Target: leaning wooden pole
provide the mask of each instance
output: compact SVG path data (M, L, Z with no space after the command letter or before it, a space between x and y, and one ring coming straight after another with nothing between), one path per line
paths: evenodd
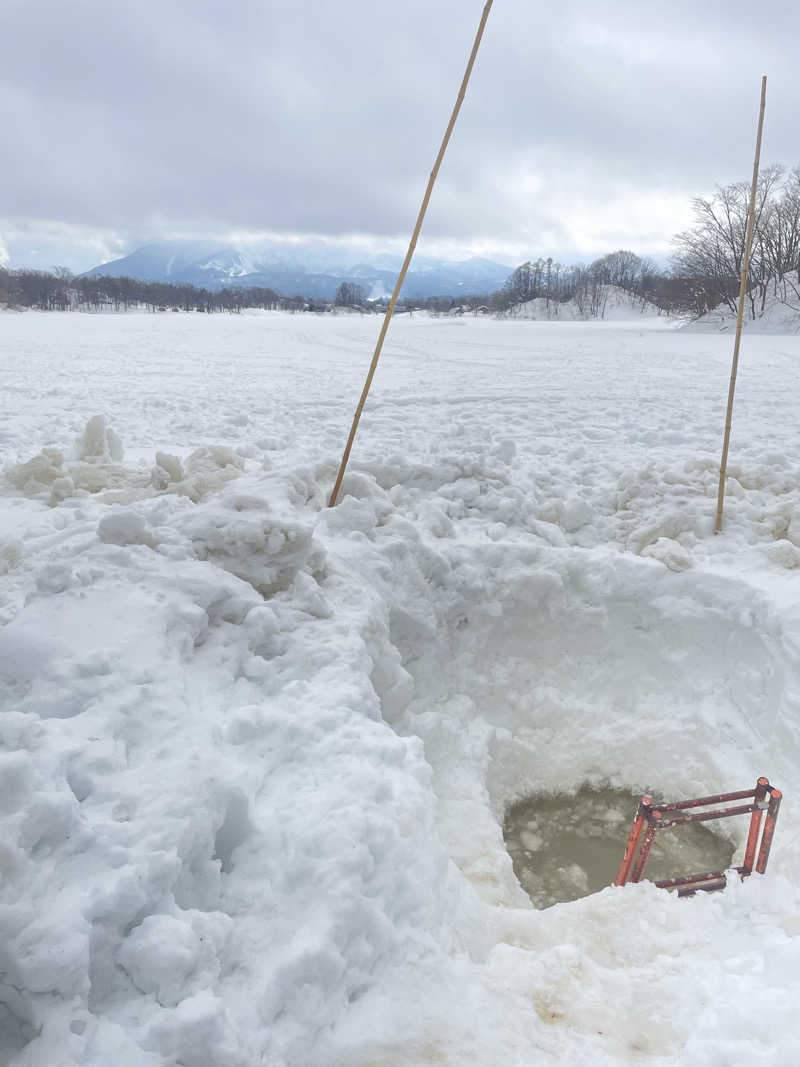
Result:
M355 438L361 416L377 366L390 321L411 261L437 176L463 101L493 0L486 1L471 52L452 113L430 176L403 265L395 285L382 325L364 386L356 410L334 487L329 502L330 508L335 505Z
M724 497L734 398L735 390L749 266L752 245L763 125L765 109L767 77L762 76L760 106L747 226L740 282L736 331L728 398L723 448L720 469L715 532L720 533L722 528Z

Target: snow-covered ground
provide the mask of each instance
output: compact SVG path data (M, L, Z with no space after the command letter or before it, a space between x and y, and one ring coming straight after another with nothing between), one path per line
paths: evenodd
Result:
M800 1062L796 1004L800 995L800 463L797 407L800 337L746 336L742 351L724 535L711 534L731 338L676 330L660 319L589 324L404 316L393 323L338 507L324 507L379 325L375 317L21 314L0 315L3 487L0 493L0 1063L29 1067L368 1067L592 1065L787 1065ZM680 901L644 882L537 912L517 885L501 833L504 809L525 794L603 784L681 797L748 787L765 773L785 794L769 871L719 893ZM721 824L741 844L746 822Z

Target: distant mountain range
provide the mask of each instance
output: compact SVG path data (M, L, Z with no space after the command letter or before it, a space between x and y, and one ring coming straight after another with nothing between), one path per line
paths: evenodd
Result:
M120 259L100 265L86 272L86 276L128 276L139 280L187 284L214 290L233 285L268 287L287 297L298 295L315 299L332 299L342 281L362 285L366 299L379 299L390 295L403 262L400 256L354 254L349 258L341 248L334 249L317 242L265 245L247 249L227 247L194 241L150 243ZM421 258L413 260L402 291L404 298L423 299L427 297L488 294L500 288L511 272L510 267L480 257L459 262Z

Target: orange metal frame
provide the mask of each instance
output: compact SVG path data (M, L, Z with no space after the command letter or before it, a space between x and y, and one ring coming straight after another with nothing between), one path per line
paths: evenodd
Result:
M767 778L760 777L754 789L653 806L652 798L645 796L641 798L616 879L614 884L620 886L642 880L656 834L659 829L749 813L751 817L743 865L735 869L743 879L754 871L763 874L766 870L782 796L781 792L771 786ZM664 880L655 883L658 888L677 889L679 896L691 895L698 890L709 891L723 888L726 884L726 873L721 870L694 875ZM688 809L728 803L753 797L752 803L702 812L680 814ZM759 846L759 834L765 810L766 816Z

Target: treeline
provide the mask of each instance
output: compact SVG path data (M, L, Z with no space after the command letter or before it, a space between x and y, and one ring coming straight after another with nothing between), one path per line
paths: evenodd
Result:
M352 309L365 313L386 311L387 300L367 300L361 286L345 282L340 286L333 301L307 298L300 294L288 298L264 287L227 287L214 291L189 285L141 281L127 277L75 277L65 268L56 268L51 272L28 269L13 270L0 267L0 306L51 311L125 311L141 308L154 312L175 310L189 312L238 312L250 308L311 312L325 312L335 307ZM484 294L479 296L437 297L400 301L399 310L446 312L458 307L486 307L488 297Z
M145 282L127 277L75 277L65 268L57 268L52 272L33 270L11 270L0 267L0 304L15 308L66 311L122 311L143 307L154 312L172 310L207 312L238 312L248 308L272 309L284 306L296 306L303 299L285 300L269 288L251 287L228 287L215 291L184 284L178 285L156 282Z
M461 294L457 296L433 296L425 298L399 298L397 309L404 312L425 311L438 314L470 310L488 312L488 297L486 293L474 295L470 294ZM361 311L385 312L388 304L387 297L369 301L365 296L363 287L354 283L344 282L338 287L332 306Z
M550 258L527 262L514 270L501 290L491 295L489 303L493 310L504 311L524 302L539 299L557 315L558 305L572 300L582 315L602 319L612 286L628 293L632 303L647 302L667 312L699 316L721 304L736 312L745 247L750 185L739 181L717 189L710 199L693 199L694 226L674 237L675 250L668 271L660 271L652 261L623 250L603 256L589 265L564 266ZM757 190L755 225L748 279L746 312L753 320L763 313L769 296L800 313L800 166L789 171L775 164L761 173Z

